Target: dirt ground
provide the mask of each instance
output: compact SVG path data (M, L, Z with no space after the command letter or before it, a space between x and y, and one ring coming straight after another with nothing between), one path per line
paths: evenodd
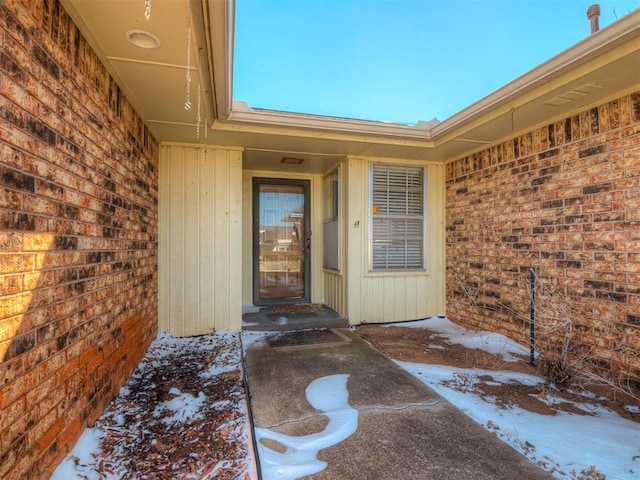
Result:
M252 479L251 468L253 457L248 432L250 427L240 362L240 344L237 336L219 338L214 335L174 341L167 337L153 347L122 393L107 409L94 428L100 432L100 448L89 461L71 456L73 476L63 476L58 478L76 478L203 479L208 478L242 480ZM485 383L466 384L462 370L458 378L452 379L452 385L461 389L473 389L474 393L498 399L497 404L506 407L516 405L540 414L553 415L562 410L584 415L588 413L575 407L571 401L585 401L578 394L582 388L595 393L603 404L626 418L639 422L638 415L623 409L624 405L640 405L640 388L636 385L628 394L596 385L574 385L569 378L559 389L545 382L536 386L514 385L496 385L491 376L491 371L510 370L545 376L541 365L532 366L524 356L521 362L505 362L501 356L448 343L437 332L422 328L393 327L387 328L377 325L358 326L355 332L387 356L401 361L434 364L486 370ZM179 421L170 417L175 413L165 406L186 397L196 400L201 397L208 399L196 414ZM547 393L567 399L566 403L555 403L552 409L534 397Z
M145 357L126 385L93 426L93 435L79 441L77 451L72 452L62 470L54 475L53 480L88 479L189 480L250 480L253 460L246 394L241 367L241 355L239 334L228 333L182 338L161 335L151 346ZM91 445L91 438L97 439L100 447L88 453L82 452Z
M423 328L394 327L389 329L378 325L364 325L357 328L356 333L389 357L400 361L453 366L463 368L477 368L486 370L486 382L492 382L491 371L500 370L516 371L553 379L553 372L549 372L549 365L542 361L532 366L528 357L521 356L522 362L506 362L498 355L449 343L436 332ZM640 384L626 384L617 388L580 380L576 382L570 376L559 385L555 385L549 382L534 386L518 385L500 385L481 383L474 386L479 396L491 396L497 398L497 403L506 407L516 405L536 413L547 415L555 415L557 410L561 410L585 415L589 413L574 406L573 401L584 401L584 397L579 397L579 392L587 390L595 394L597 399L590 399L590 402L598 402L628 419L639 421L638 415L628 412L623 406L640 404ZM564 403L554 404L553 409L534 397L538 396L542 397L549 392L568 401ZM458 379L460 384L464 384L464 379Z

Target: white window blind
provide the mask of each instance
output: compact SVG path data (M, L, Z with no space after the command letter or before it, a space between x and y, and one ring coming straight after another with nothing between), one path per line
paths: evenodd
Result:
M424 233L423 223L424 219L424 169L420 167L402 165L372 164L371 169L371 270L423 269Z

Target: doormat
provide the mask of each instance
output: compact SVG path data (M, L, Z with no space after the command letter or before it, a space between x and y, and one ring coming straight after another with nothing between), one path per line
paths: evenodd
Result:
M281 314L310 313L318 311L323 311L325 307L321 304L288 304L284 305L274 305L272 308L273 312Z
M299 349L332 346L350 342L350 338L338 331L331 329L319 329L317 330L309 330L290 332L283 334L271 336L266 339L269 346L273 348L288 349Z

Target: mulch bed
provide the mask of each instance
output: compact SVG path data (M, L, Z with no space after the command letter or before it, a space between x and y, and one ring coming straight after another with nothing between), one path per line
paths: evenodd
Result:
M250 480L257 477L248 407L242 369L240 332L220 332L198 337L176 338L162 332L150 347L144 359L118 397L110 404L91 430L100 445L87 456L72 451L63 464L67 463L65 472L73 471L73 477L63 475L56 478L104 479L191 479ZM528 364L525 358L520 362L504 362L500 356L448 343L434 331L399 327L387 328L376 325L359 326L355 332L389 357L404 361L455 366L463 368L483 368L486 372L486 383L479 383L474 386L478 394L497 398L496 403L505 407L516 405L543 414L552 415L564 406L556 403L552 409L536 398L546 395L544 384L533 386L495 385L492 381L491 370L515 370L532 374L541 374L537 367ZM597 393L601 402L626 417L637 421L638 417L625 411L623 407L630 399L625 395L600 389ZM568 388L560 392L554 390L554 395L564 395L569 400L576 395ZM565 410L581 414L587 413L577 410L567 401Z
M477 395L494 397L497 404L506 407L516 405L533 412L545 415L554 415L559 411L588 415L584 410L576 409L573 402L583 400L580 394L587 389L596 395L592 400L615 411L625 418L639 422L638 414L630 412L624 407L629 404L637 404L640 397L640 387L630 384L620 389L615 389L608 385L592 383L586 384L567 382L559 387L545 382L535 386L515 385L492 385L491 370L510 370L545 377L543 361L530 366L527 356L520 356L521 362L506 362L498 355L449 343L436 332L427 328L385 327L378 325L365 325L357 327L356 333L388 356L399 361L482 369L487 372L485 381L474 385ZM563 398L567 401L558 403L551 408L543 402L547 393Z
M239 333L226 333L187 338L175 338L163 333L151 346L145 358L118 396L107 408L93 428L100 439L98 450L92 453L92 461L71 456L78 478L192 479L218 479L223 480L256 478L246 395L242 375Z

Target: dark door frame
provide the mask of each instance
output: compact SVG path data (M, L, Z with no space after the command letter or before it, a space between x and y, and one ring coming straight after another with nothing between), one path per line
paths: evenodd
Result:
M310 180L260 177L254 177L252 185L252 240L253 262L253 305L265 305L288 304L310 303L311 283L311 226L310 203ZM302 256L304 276L304 295L300 297L289 297L266 299L260 297L260 249L259 240L260 218L260 202L259 187L264 184L269 185L293 185L303 187L304 197L304 235L302 251Z

